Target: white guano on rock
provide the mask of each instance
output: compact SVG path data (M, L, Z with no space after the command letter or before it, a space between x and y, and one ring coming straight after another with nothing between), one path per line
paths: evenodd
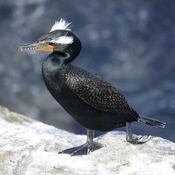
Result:
M11 112L5 108L0 108L0 175L117 175L175 175L175 143L161 138L155 137L145 144L139 145L133 145L125 141L125 134L122 132L110 132L98 138L96 140L106 146L86 156L78 156L72 157L66 154L58 154L59 151L79 145L86 141L86 136L82 135L76 135L56 128L31 119L22 115Z

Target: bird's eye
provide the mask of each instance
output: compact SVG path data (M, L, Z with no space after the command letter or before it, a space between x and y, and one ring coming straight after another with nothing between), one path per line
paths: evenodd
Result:
M36 42L39 44L44 44L46 42L39 40Z

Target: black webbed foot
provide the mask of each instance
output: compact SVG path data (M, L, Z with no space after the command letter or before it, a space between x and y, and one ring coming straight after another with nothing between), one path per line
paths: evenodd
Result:
M133 144L143 144L149 141L152 137L150 136L145 136L137 137L133 136L132 131L131 123L126 123L126 141Z
M85 155L89 154L89 153L99 149L103 147L102 144L98 143L99 142L95 142L89 143L88 142L84 144L76 147L71 148L64 150L61 152L59 152L59 154L61 153L70 154L72 156Z
M130 137L126 137L126 141L132 144L143 144L149 141L152 137L150 136L146 136L136 137L132 136L130 139Z

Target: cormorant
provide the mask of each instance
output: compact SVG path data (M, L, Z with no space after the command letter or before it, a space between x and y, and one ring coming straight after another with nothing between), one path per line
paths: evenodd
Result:
M102 147L102 145L93 141L93 130L105 131L109 131L119 127L126 126L126 140L129 142L135 144L147 142L147 139L142 139L134 138L132 134L131 123L135 121L141 122L153 126L164 127L165 123L160 121L144 117L138 114L127 102L123 94L109 83L95 75L87 71L72 64L72 61L79 55L81 48L81 43L78 37L71 31L70 25L71 24L62 19L60 21L56 21L48 34L44 35L32 44L19 47L19 51L29 50L33 50L41 52L47 52L52 53L43 61L42 70L42 74L46 85L48 89L57 102L73 117L83 126L87 129L87 141L85 144L69 150L63 151L72 155L77 155L90 152Z

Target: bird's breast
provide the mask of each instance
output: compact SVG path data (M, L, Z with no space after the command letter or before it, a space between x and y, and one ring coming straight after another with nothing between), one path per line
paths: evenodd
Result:
M53 96L53 97L57 99L61 98L62 94L62 90L65 83L65 69L67 68L56 66L54 66L52 65L46 61L43 64L42 69L42 73L44 81L49 91Z

